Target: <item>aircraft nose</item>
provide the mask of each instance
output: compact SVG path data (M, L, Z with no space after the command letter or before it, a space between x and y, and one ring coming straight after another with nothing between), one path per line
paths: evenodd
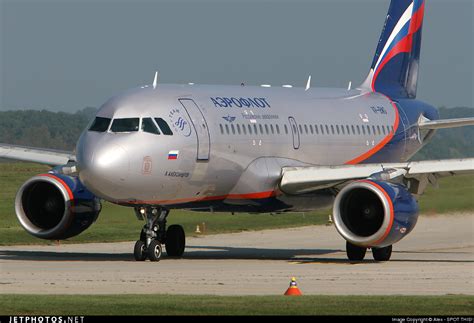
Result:
M113 193L119 189L127 179L129 174L129 158L127 152L122 146L115 144L92 144L84 146L78 159L79 176L82 182L87 188L100 197L113 197Z

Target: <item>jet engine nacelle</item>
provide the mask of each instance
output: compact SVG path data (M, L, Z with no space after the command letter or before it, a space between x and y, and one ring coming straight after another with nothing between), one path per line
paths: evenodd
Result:
M352 183L343 188L336 197L333 209L334 222L337 229L344 239L355 245L363 247L376 247L381 248L394 244L411 232L417 221L419 208L417 202L404 186L392 183L368 180L361 180Z
M97 218L100 212L101 208L100 200L85 188L78 178L55 173L47 173L35 176L26 181L20 188L16 196L15 205L15 209L17 217L24 229L29 233L36 237L44 239L52 239L56 240L65 239L78 235L90 226Z

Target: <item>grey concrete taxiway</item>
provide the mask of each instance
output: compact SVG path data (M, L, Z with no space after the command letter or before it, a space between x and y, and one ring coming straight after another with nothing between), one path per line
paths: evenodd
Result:
M245 295L279 295L285 291L292 276L296 277L300 288L304 294L340 294L379 295L390 294L421 295L464 294L474 295L474 214L444 216L422 216L414 231L405 239L395 245L391 261L382 263L374 262L369 251L365 261L356 263L347 262L344 249L345 243L332 226L314 226L301 228L217 235L189 238L184 259L163 258L159 263L135 262L131 253L135 242L54 245L48 246L0 246L0 293L71 294L116 294L133 293Z

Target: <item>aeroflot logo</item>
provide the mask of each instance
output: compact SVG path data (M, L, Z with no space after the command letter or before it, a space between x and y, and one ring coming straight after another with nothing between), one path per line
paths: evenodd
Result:
M228 107L233 108L231 107L246 108L269 108L271 107L266 98L245 98L239 97L241 98L231 97L212 97L210 98L213 103L215 107Z

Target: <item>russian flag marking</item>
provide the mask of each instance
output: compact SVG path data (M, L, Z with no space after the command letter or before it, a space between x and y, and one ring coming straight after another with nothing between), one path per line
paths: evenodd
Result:
M174 160L178 159L179 151L180 150L171 150L173 151L169 151L168 156L168 160Z

